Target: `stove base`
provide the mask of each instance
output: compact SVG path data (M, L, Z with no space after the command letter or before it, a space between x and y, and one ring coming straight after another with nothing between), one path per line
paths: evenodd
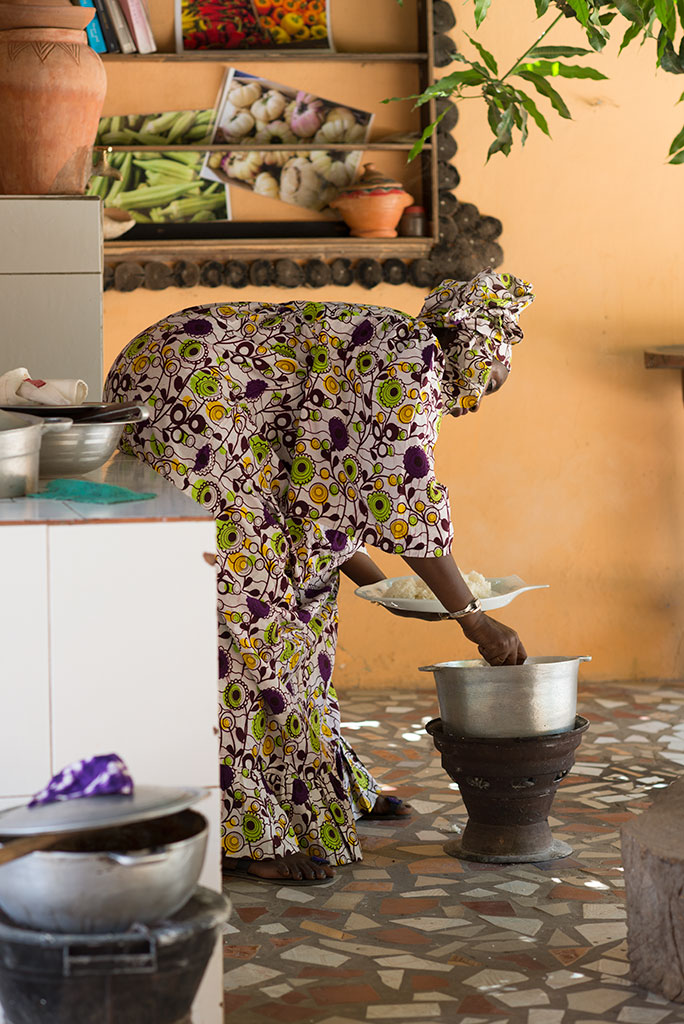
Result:
M546 862L564 858L573 853L571 845L559 840L553 840L549 846L536 852L503 854L482 854L463 852L461 847L462 837L444 843L443 849L448 855L463 860L482 863L504 864L517 863L533 863Z

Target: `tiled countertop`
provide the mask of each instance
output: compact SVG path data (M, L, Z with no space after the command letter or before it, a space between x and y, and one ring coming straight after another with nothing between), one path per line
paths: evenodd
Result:
M134 491L156 494L154 499L105 505L49 499L20 498L0 499L0 526L13 525L58 525L104 522L128 522L202 520L212 518L195 501L138 459L118 453L102 467L78 478L127 488ZM41 481L41 487L46 485L47 481Z

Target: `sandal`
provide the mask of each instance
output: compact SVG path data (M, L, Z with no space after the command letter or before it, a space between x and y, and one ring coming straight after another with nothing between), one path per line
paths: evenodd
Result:
M222 871L224 879L232 877L244 879L249 881L269 884L301 886L331 884L338 880L336 875L323 878L306 878L296 879L286 876L266 877L255 874L250 868L255 862L252 858L247 857L237 858L230 858L224 857L222 863ZM314 857L310 859L317 863L329 863L321 858Z
M379 794L378 799L384 799L389 806L386 812L375 811L375 807L369 812L362 814L360 820L395 820L410 818L410 813L399 813L402 808L409 812L412 810L411 805L400 799L391 795Z

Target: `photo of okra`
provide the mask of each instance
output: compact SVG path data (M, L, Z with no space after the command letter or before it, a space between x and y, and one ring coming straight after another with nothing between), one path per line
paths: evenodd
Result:
M212 107L207 109L171 111L144 115L130 115L106 117L100 119L96 145L127 145L160 146L209 142L212 135L216 112Z
M120 173L121 178L92 176L86 194L100 196L105 207L125 210L138 223L196 222L230 219L226 188L216 183L209 183L198 176L205 154L200 152L146 149L133 152L113 152L108 155L108 163ZM175 111L146 115L113 116L101 119L97 139L97 145L133 145L141 143L151 146L164 146L208 142L212 133L216 110Z

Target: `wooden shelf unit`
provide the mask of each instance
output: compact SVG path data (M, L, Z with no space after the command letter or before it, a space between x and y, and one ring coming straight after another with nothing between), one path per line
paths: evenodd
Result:
M457 147L451 136L459 112L454 107L415 161L420 170L421 198L416 201L425 207L430 233L427 237L363 239L327 234L323 223L321 237L307 231L305 237L287 237L255 238L247 237L147 240L122 239L105 243L105 287L130 290L141 285L150 288L221 284L295 287L303 283L312 287L358 283L370 289L382 281L399 285L407 281L423 289L446 277L470 278L482 268L498 266L504 255L495 241L502 228L497 218L482 216L473 204L460 204L451 193L460 179L451 161ZM169 52L150 54L105 54L105 61L113 67L168 64L186 68L193 65L280 64L303 62L313 66L335 61L359 74L372 74L372 68L390 64L414 66L420 91L438 78L438 70L451 63L454 46L446 33L456 23L448 0L416 0L417 34L411 39L405 33L401 50L360 52L355 50L294 49ZM414 144L414 138L397 141L379 138L364 144L330 144L329 149L375 153L408 152ZM227 145L154 147L190 151L243 151L256 148L247 144ZM419 108L420 131L437 119L438 105L434 99ZM258 145L259 150L324 149L319 143ZM105 147L124 152L140 150L138 145ZM311 74L308 88L316 92L315 74ZM416 50L409 49L414 38Z

